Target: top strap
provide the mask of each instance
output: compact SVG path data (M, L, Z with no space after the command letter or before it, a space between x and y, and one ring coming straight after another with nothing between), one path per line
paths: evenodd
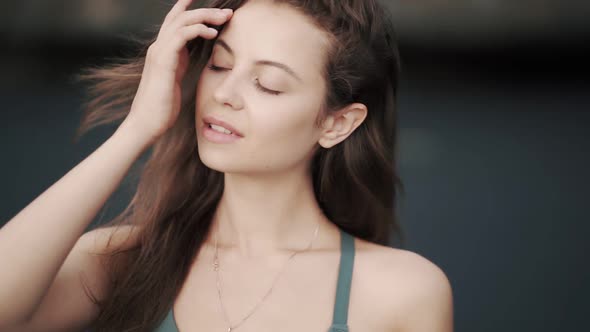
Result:
M341 252L339 270L335 302L332 325L330 329L331 332L347 332L348 328L347 324L350 293L355 252L354 237L340 229L341 237Z

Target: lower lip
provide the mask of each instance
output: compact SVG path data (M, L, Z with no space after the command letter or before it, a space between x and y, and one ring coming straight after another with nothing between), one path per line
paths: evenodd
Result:
M204 127L203 136L208 140L214 143L231 143L236 141L240 139L242 137L231 134L227 134L216 131L210 128L208 124L207 123Z

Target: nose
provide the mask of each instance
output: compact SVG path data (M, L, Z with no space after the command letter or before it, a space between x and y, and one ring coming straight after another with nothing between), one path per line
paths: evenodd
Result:
M239 88L239 81L237 73L234 71L229 71L225 73L225 77L221 80L219 84L214 90L213 96L216 101L221 104L229 106L237 110L243 108L243 100L240 93Z

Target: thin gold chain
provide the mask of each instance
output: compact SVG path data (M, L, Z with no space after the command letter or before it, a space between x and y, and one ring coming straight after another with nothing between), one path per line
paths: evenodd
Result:
M263 297L253 308L247 315L236 324L232 326L226 310L223 304L221 292L221 285L219 273L219 264L217 235L218 229L215 235L215 250L213 266L214 270L216 273L216 283L220 304L224 317L224 318L229 326L227 331L230 332L235 329L239 326L248 318L253 314L264 300L270 295L275 284L285 269L288 264L295 255L301 252L307 251L311 248L313 243L317 236L319 229L319 222L315 229L313 237L309 244L305 249L301 250L295 250L289 257L283 267L279 272L275 278L269 289Z

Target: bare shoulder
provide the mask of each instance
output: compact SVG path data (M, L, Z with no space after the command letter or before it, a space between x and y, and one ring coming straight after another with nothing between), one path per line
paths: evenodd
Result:
M136 243L139 233L139 228L128 226L103 226L82 234L66 258L40 304L34 310L27 320L11 331L81 331L91 326L100 313L100 309L95 300L103 301L112 289L108 271L104 267L102 254L107 254L118 249L130 248Z
M88 281L91 291L100 298L104 298L109 293L111 285L107 281L107 271L104 270L104 261L109 255L107 254L117 251L124 251L133 247L138 243L141 227L130 225L117 225L96 228L85 233L80 237L74 248L73 253L79 256L84 265L82 272L84 279Z
M124 250L135 246L139 240L139 236L141 229L139 226L131 225L119 225L117 226L99 227L83 234L80 240L84 250L88 253L102 253L116 249Z
M381 303L381 316L388 321L387 330L404 332L423 331L452 332L453 328L453 298L451 285L449 279L442 269L430 260L419 254L408 250L393 248L376 244L356 238L357 254L355 261L357 272L359 288L371 295Z
M80 277L93 295L102 301L110 292L113 286L109 282L109 271L105 270L105 265L110 253L118 251L124 251L135 246L139 240L140 227L129 225L119 225L115 226L106 226L93 229L85 233L80 237L72 251L72 255L71 264L77 264L75 269L80 272ZM78 263L73 263L75 258Z

